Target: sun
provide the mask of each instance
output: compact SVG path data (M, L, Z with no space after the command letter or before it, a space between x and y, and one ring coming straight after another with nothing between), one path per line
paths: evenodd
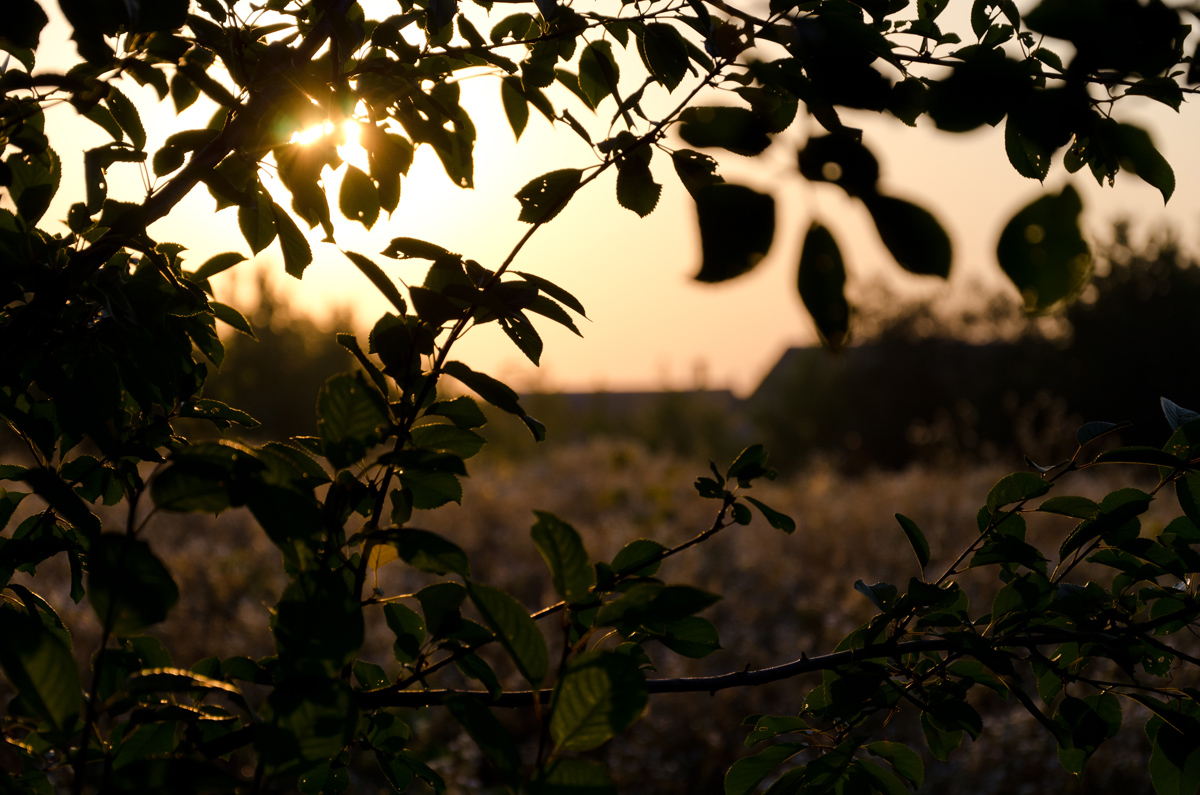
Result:
M366 171L369 166L368 155L361 143L361 123L353 119L347 119L341 123L341 134L337 149L338 154L344 161ZM338 131L338 124L332 120L293 133L288 143L305 145L313 143L323 137L335 135Z

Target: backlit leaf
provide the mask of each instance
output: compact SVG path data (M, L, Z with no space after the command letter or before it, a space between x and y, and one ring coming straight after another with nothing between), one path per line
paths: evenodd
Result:
M467 590L472 601L483 617L485 622L496 634L498 640L509 654L520 673L536 688L542 682L549 670L549 657L544 637L527 610L511 596L499 589L474 583L468 583Z
M1003 270L1021 293L1027 312L1043 312L1075 296L1085 285L1091 269L1090 248L1084 240L1079 227L1079 218L1083 206L1078 194L1072 186L1066 185L1059 195L1048 194L1034 201L1015 215L1002 232L996 253Z
M841 253L831 233L822 225L813 222L808 231L803 244L798 273L798 290L805 307L812 317L822 341L834 351L842 349L848 340L851 317L850 307L844 295L846 276Z
M595 748L631 726L641 715L649 699L645 679L636 661L631 656L604 651L593 651L580 656L573 661L556 687L551 705L550 732L557 749L583 751Z
M775 228L775 203L773 197L741 185L722 183L711 185L697 192L695 196L703 262L695 280L712 283L728 280L749 272L765 257L772 244Z

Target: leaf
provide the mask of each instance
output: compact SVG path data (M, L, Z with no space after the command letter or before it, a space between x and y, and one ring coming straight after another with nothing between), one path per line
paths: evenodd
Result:
M1085 285L1091 270L1091 253L1079 229L1079 218L1083 206L1078 194L1072 186L1066 185L1059 195L1048 194L1034 201L1015 215L1002 232L997 249L997 255L1004 272L1021 293L1026 311L1041 313L1073 298Z
M210 301L209 306L213 311L215 317L238 331L244 333L253 339L257 339L249 322L241 312L231 306L215 301Z
M1048 152L1041 144L1023 135L1018 124L1014 122L1014 118L1010 113L1005 124L1005 150L1011 165L1022 176L1043 182L1049 172L1052 152Z
M452 472L427 472L415 470L404 470L400 475L400 480L404 487L412 493L412 507L421 510L430 510L452 502L462 503L462 485Z
M718 633L713 623L701 617L689 616L668 623L663 626L663 634L655 638L673 652L689 658L698 659L705 657L721 649Z
M595 574L580 535L573 527L548 512L534 511L537 520L531 529L531 537L551 572L553 585L557 593L569 604L576 604L586 600L595 581Z
M535 366L539 365L543 347L542 339L526 315L522 311L511 316L501 318L499 322L504 332L517 347Z
M746 496L741 498L752 504L762 513L764 517L773 528L781 530L789 534L793 533L796 528L796 523L792 518L780 512L776 511L753 497Z
M762 153L771 143L766 124L760 117L748 108L728 106L691 106L680 115L681 125L679 129L680 136L687 144L700 148L717 147L748 157Z
M724 182L723 178L716 172L718 162L710 156L693 150L679 149L671 152L672 162L679 179L691 196L695 198L706 187Z
M396 637L393 647L394 658L403 665L413 663L420 655L422 646L426 637L426 628L420 615L410 608L398 603L389 603L384 606L384 616L388 627Z
M195 281L207 279L222 272L247 259L244 255L236 252L227 252L210 257L191 275Z
M433 424L414 428L411 433L414 446L443 453L450 453L464 459L469 458L478 453L486 441L483 437L467 429L445 424Z
M549 670L549 657L544 637L527 610L511 596L496 588L468 582L467 592L486 623L496 634L498 640L508 653L520 673L535 687L539 687Z
M88 598L102 625L118 636L138 635L149 627L166 619L168 613L178 600L179 591L170 574L146 543L121 534L103 533L93 542L88 553Z
M595 748L628 728L640 717L648 702L648 693L645 678L636 661L631 656L605 651L593 651L581 655L570 663L555 689L551 702L550 733L555 742L555 750L585 751Z
M655 22L646 25L637 40L639 53L648 72L669 91L674 91L688 71L688 52L685 41L677 28L665 23Z
M485 425L487 421L486 417L473 399L467 396L461 396L447 401L439 401L429 406L425 412L426 416L445 416L458 427L464 429L476 428Z
M1094 459L1093 463L1114 463L1137 464L1159 467L1164 467L1174 470L1186 467L1186 462L1175 456L1153 447L1122 447L1102 452Z
M702 263L696 281L714 283L728 280L749 272L767 255L774 237L775 225L775 201L769 194L763 194L741 185L722 183L711 185L699 191L695 196L702 254Z
M948 278L952 259L952 247L948 236L936 218L925 209L905 200L887 196L874 195L864 200L883 242L900 266L912 273Z
M465 578L470 575L470 567L466 553L459 547L445 538L433 532L411 528L402 528L387 532L383 539L386 543L395 548L400 558L417 570L440 575L451 573L457 574Z
M44 151L37 154L13 154L4 161L11 171L11 180L6 188L19 214L31 227L38 222L47 210L58 189L61 178L61 162L53 149L47 146Z
M277 233L275 219L270 198L264 191L257 191L254 195L254 200L238 207L238 223L244 238L255 255L265 249L275 238Z
M136 150L144 150L147 140L147 136L136 107L116 86L110 85L106 103L114 118L128 137Z
M636 213L640 217L647 217L657 206L663 187L655 181L647 163L637 159L618 160L617 191L617 200L621 206Z
M381 210L378 190L374 182L367 174L353 165L348 164L339 189L339 206L343 215L348 219L360 222L369 230L378 219Z
M395 259L408 259L412 258L432 260L436 260L450 254L446 249L436 244L414 238L400 237L393 239L385 250L381 253L385 256Z
M520 79L514 76L507 76L501 79L500 89L502 104L515 138L518 141L528 122L529 116L528 102L525 97Z
M613 571L617 574L626 576L651 577L657 572L661 564L666 547L655 541L644 539L635 539L624 546L613 559L610 565Z
M586 317L585 309L578 299L564 289L544 278L527 272L513 271L518 275L538 288L542 292L558 301L582 316Z
M1023 502L1042 495L1049 491L1053 484L1045 481L1037 475L1026 472L1017 472L1004 477L993 486L988 495L985 506L993 513L997 512L1000 508L1013 503Z
M234 423L246 427L255 427L261 424L245 412L231 407L219 401L211 399L196 398L182 402L179 414L180 417L222 421Z
M1183 91L1175 79L1165 76L1149 77L1139 81L1132 86L1126 89L1125 95L1143 95L1167 105L1177 112L1179 111L1183 101Z
M362 373L352 375L340 375L330 378L319 393L317 403L317 427L323 453L334 467L342 469L362 459L370 448L380 441L380 430L391 424L386 403L377 390L367 384Z
M924 775L924 767L919 755L906 745L894 742L876 742L866 745L867 751L871 754L885 759L899 775L906 779L915 789L919 789L923 783Z
M1163 197L1164 203L1168 202L1175 189L1176 181L1174 173L1170 165L1155 147L1149 133L1137 126L1126 124L1117 124L1114 133L1115 142L1118 148L1121 168L1132 172L1149 184L1159 190Z
M606 771L604 764L596 762L564 757L559 757L541 771L531 784L530 795L617 795L617 789Z
M521 415L523 412L519 405L517 393L501 382L485 374L474 371L461 362L451 361L443 365L443 372L460 381L486 401L500 409L509 413Z
M582 170L569 168L549 172L527 183L516 195L522 209L518 217L520 221L528 223L546 223L559 214L566 206L578 188L582 178Z
M39 620L9 606L0 607L0 636L5 640L0 645L0 666L11 684L16 690L22 704L39 718L48 722L64 747L71 729L78 719L83 702L80 678L70 650L54 632Z
M504 782L514 788L519 787L521 780L521 761L516 746L508 732L487 707L472 697L455 696L443 701L443 705L500 773Z
M1160 404L1165 417L1171 427L1172 431L1178 430L1181 426L1200 418L1200 414L1192 410L1184 408L1164 397L1160 397Z
M802 301L813 320L823 343L835 352L841 350L848 340L851 317L850 307L844 295L846 276L841 253L831 233L823 226L814 222L806 234L801 254L798 273L798 290Z
M580 56L579 65L579 88L586 97L591 108L597 107L602 100L613 93L619 81L619 67L613 55L611 42L601 40L589 44Z
M383 296L387 299L402 317L407 311L407 305L395 284L378 265L364 255L349 251L342 251L370 281Z
M923 533L913 520L896 512L895 517L901 526L917 558L919 565L923 571L930 561L930 547Z
M306 267L312 263L312 253L308 241L286 211L276 203L272 202L271 208L279 238L286 272L297 279L301 278Z
M1081 447L1096 439L1122 428L1129 427L1130 423L1126 422L1122 423L1115 423L1098 421L1086 423L1077 430L1077 443Z
M777 767L807 748L807 744L797 743L778 743L767 748L755 755L740 759L731 766L724 779L724 795L750 795L765 778Z

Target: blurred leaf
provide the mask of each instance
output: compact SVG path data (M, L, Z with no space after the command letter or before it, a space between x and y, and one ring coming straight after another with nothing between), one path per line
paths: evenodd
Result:
M1003 270L1021 293L1027 312L1045 312L1061 302L1072 299L1085 285L1091 269L1090 250L1080 231L1078 220L1083 208L1078 193L1068 184L1059 195L1048 194L1038 199L1017 213L1002 232L996 253Z
M725 281L747 273L765 257L771 246L775 229L775 201L770 195L760 193L741 185L721 183L711 185L697 192L695 196L703 262L695 280L711 283Z
M840 251L831 233L822 225L813 222L805 236L798 270L798 286L800 297L813 320L823 343L834 351L842 350L848 340L851 315L850 307L844 295L846 276Z
M765 123L751 109L728 106L694 106L686 109L680 116L681 125L679 129L680 137L688 144L699 148L718 147L746 157L758 155L772 143Z
M640 717L648 701L648 693L644 677L636 661L626 655L603 651L592 651L584 654L572 661L556 687L551 704L550 731L557 750L586 751L597 747L629 727Z
M382 537L383 541L396 549L400 557L417 570L442 575L454 573L466 578L470 575L470 568L466 553L456 545L445 538L433 532L411 528L404 528L389 531Z
M662 553L667 552L666 547L655 541L644 539L636 539L628 543L619 551L610 564L613 572L627 576L651 577L656 573L661 565Z
M514 134L514 138L518 140L525 129L529 118L528 102L525 97L520 79L514 76L507 76L501 79L500 89L502 103L507 117Z
M68 735L78 719L83 702L80 678L70 649L42 622L10 606L0 607L0 636L5 640L0 645L0 665L11 684L16 690L22 704L39 718L48 722L61 742L65 743Z
M164 620L179 599L179 590L167 569L144 542L121 534L105 533L92 542L88 555L88 598L101 624L119 636L137 635L149 627Z
M530 788L531 795L617 795L617 789L607 773L603 763L564 757L558 757L550 764L541 770L531 783Z
M514 788L519 786L521 781L521 761L516 746L508 732L487 707L472 698L455 695L442 703L451 715L475 742L478 747L497 769L505 783Z
M924 208L907 201L888 196L874 195L864 200L882 240L900 266L912 273L948 278L952 259L952 247L948 236L936 218Z

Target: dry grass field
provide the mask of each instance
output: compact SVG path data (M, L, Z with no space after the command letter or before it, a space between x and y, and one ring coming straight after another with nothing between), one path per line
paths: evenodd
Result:
M684 660L659 647L649 649L661 677L699 675L768 666L831 650L842 636L873 614L870 604L852 588L856 578L905 584L919 569L892 514L902 512L922 526L934 551L930 571L940 572L975 534L975 514L992 484L1008 471L994 466L873 472L852 479L814 465L755 488L751 494L797 519L798 531L789 537L762 522L727 528L715 538L666 562L659 576L724 594L724 599L705 614L719 628L723 649L704 660ZM651 538L671 546L694 536L712 524L714 503L699 499L691 484L707 462L647 451L633 443L593 442L583 446L551 448L544 456L518 461L484 454L473 462L463 503L414 517L411 525L441 532L471 553L474 578L511 589L531 610L556 601L544 565L528 537L534 508L553 512L579 529L594 559L610 559L629 539ZM146 535L172 571L182 591L181 603L156 633L183 666L209 654L263 656L273 653L266 620L283 584L279 556L245 513L231 512L218 518L168 515L151 518ZM813 681L792 679L754 690L655 697L645 718L632 731L598 751L610 763L622 793L721 793L724 770L745 751L740 720L751 713L786 714L797 707ZM925 793L1150 792L1146 771L1148 747L1140 731L1127 727L1096 756L1082 781L1070 778L1058 765L1052 739L1012 703L996 700L976 705L991 716L979 741L966 743L947 763L929 762ZM480 755L460 733L428 716L411 716L454 792L486 792L492 784ZM65 611L79 650L93 648L98 635L91 614L67 599L66 573L47 563L30 584ZM1128 484L1136 473L1127 470L1079 473L1060 490L1099 499L1105 492ZM389 595L414 592L430 579L395 562L379 570L379 584ZM364 657L393 668L390 633L375 615ZM1030 523L1030 538L1051 552L1070 525L1049 517ZM1165 496L1143 522L1144 532L1155 532L1178 511L1173 496ZM987 577L969 571L959 579L979 606L991 599ZM501 716L533 753L533 716L514 713ZM884 729L885 735L925 750L918 731L900 720ZM491 657L498 672L516 687L518 680L502 659ZM376 792L373 781L362 779L354 792Z

